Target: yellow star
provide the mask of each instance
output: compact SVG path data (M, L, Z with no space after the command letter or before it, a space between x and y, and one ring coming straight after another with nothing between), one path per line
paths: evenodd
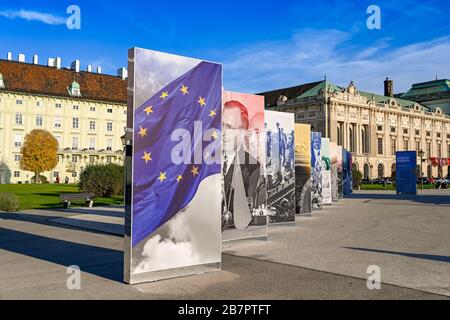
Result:
M160 175L158 179L159 179L161 183L165 180L167 179L166 174L166 172L162 173L164 172L160 172Z
M161 96L159 97L164 100L164 99L168 97L169 93L168 95L168 92L162 92Z
M183 94L184 95L189 94L188 89L188 87L183 85L182 83L182 88L180 90Z
M140 130L138 134L141 135L141 138L144 138L145 135L146 137L147 133L147 128L142 128L140 125Z
M194 178L196 175L199 175L198 168L198 167L193 166L191 171L189 171L193 174Z
M212 138L215 140L218 139L218 134L216 130L214 130L212 134Z
M198 102L202 108L204 105L206 105L205 98L204 98L200 96Z
M183 181L183 178L180 174L177 178L177 182L180 183L181 181L182 179Z
M147 164L149 160L150 161L152 160L151 155L151 153L146 153L148 152L144 151L144 157L143 155L142 159L145 160L146 165Z
M151 113L153 113L153 108L154 107L151 106L147 107L145 110L144 108L144 112L148 113L147 114L147 116Z
M216 117L216 114L215 109L213 110L211 110L209 116L210 117L212 117L212 119L215 115Z

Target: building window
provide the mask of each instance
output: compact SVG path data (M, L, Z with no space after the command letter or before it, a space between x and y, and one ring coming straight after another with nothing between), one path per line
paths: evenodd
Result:
M342 122L338 122L337 131L337 141L338 145L343 146L343 130L344 124Z
M113 109L112 108L108 108L107 111L107 113L113 113Z
M409 141L408 140L404 140L404 146L403 147L404 151L408 151L409 149Z
M396 141L397 140L393 139L391 141L391 155L394 156L396 155Z
M450 144L448 144L447 149L447 158L450 158ZM450 172L449 173L450 175Z
M421 147L420 146L420 141L416 141L416 151L420 151Z
M21 114L16 113L15 116L15 124L18 125L23 125L23 115Z
M438 132L437 134L437 138L441 138L441 133Z
M427 156L430 157L432 156L431 151L431 143L429 142L427 142L427 149L426 153L427 151Z
M73 110L79 110L79 106L78 105L74 105L73 108Z
M20 162L21 158L21 155L16 155L18 154L14 155L14 161L16 162Z
M442 152L440 151L442 151L441 147L441 143L437 143L437 157L440 158L442 157Z
M415 135L418 136L420 135L420 131L419 130L415 130Z
M300 120L305 118L305 113L303 112L298 112L296 115L297 120Z
M44 104L40 101L37 101L36 103L37 104L35 105L39 107L43 105Z
M311 118L315 118L316 116L316 111L311 111L308 113L308 117Z
M36 118L36 126L42 126L43 124L43 119L42 115L37 115Z
M107 122L107 130L108 132L112 132L114 130L112 129L113 125L112 122Z
M450 139L450 134L447 134L447 139Z
M124 112L125 116L127 113L126 109Z
M55 120L55 128L61 128L62 124L62 118L60 117L56 117Z
M55 171L57 172L53 172L53 177L56 178L59 176L59 172Z
M61 147L61 136L57 135L54 136L58 143L58 147Z
M78 129L79 127L79 118L73 118L72 121L72 125L73 129Z
M89 150L95 150L96 144L95 138L90 138L89 141Z
M390 132L392 133L396 133L396 127L391 127Z
M73 163L77 163L78 161L78 156L76 155L72 155L72 161Z
M403 128L403 132L404 134L408 134L408 128Z
M351 124L349 130L349 151L352 152L356 152L356 134L355 129L356 131L356 126L355 124Z
M377 127L377 131L383 131L383 126L382 125L378 125Z
M383 154L383 140L382 138L378 138L378 154L381 155Z
M112 157L109 157L109 155L106 159L108 164L112 163Z
M95 157L94 156L90 156L89 159L89 163L93 164L94 162L95 164Z
M72 175L73 178L76 178L77 176L77 172L73 172Z
M112 139L107 139L107 151L112 151Z
M61 109L62 105L60 103L56 103L55 106L55 108L60 109Z
M21 105L23 104L23 100L17 99L16 102L16 104Z
M15 178L19 178L20 176L20 171L14 171L14 176Z
M90 111L95 112L96 110L96 108L92 106L90 107Z
M16 148L20 148L22 145L22 135L20 134L15 134L14 139L14 145Z
M431 132L429 131L427 131L426 134L427 137L430 137L431 136Z
M91 120L89 123L89 129L91 130L95 130L96 126L96 125L95 121Z
M78 150L78 137L72 137L72 150Z

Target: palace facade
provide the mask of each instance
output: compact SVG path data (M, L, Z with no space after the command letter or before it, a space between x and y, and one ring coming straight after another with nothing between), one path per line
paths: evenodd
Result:
M80 61L74 61L70 67L61 68L61 58L49 59L47 65L40 65L35 55L31 63L26 63L24 55L19 55L18 60L14 61L9 53L8 58L0 61L0 183L29 183L35 174L20 169L21 149L26 135L34 129L48 130L59 142L58 156L59 162L56 168L50 172L43 173L49 182L55 182L58 176L62 184L68 178L71 183L76 182L83 167L93 163L123 163L123 149L121 138L126 129L127 91L126 69L120 69L117 76L103 75L99 67L96 72L92 72L92 67L88 66L86 71L80 71Z
M442 93L436 94L437 88L433 89L433 95L426 96L427 91L424 86L430 86L435 87L433 83L415 84L409 92L394 96L393 89L393 81L387 78L384 83L385 91L383 95L359 91L352 81L347 87L340 87L326 80L262 93L265 97L266 109L295 113L296 122L310 124L313 131L321 132L323 137L327 137L352 152L354 165L362 172L365 178L390 177L395 170L395 152L406 150L425 151L422 164L423 175L430 177L446 176L450 173L448 166L433 167L429 158L450 158L450 115L446 113L448 104L449 93ZM443 88L442 83L449 84L449 80L437 80ZM421 92L422 100L417 99ZM418 157L418 167L421 162ZM421 102L410 100L413 98Z

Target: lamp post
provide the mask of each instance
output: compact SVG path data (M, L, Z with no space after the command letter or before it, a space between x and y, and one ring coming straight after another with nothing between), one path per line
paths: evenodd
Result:
M421 148L420 151L419 150L418 154L420 158L420 170L421 186L421 190L423 190L423 172L422 167L423 157L425 153Z

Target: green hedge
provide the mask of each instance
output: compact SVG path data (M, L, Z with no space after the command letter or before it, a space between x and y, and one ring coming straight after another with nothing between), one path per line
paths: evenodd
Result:
M80 176L79 188L80 192L93 193L98 197L110 197L124 194L123 193L124 181L124 167L116 164L97 164L88 166L83 170Z
M0 211L13 212L17 211L19 206L19 201L17 196L13 194L5 192L0 192Z

